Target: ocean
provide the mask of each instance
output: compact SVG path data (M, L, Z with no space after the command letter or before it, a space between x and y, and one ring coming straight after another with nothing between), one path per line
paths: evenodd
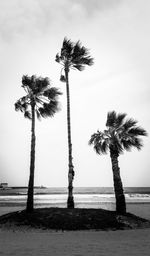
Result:
M111 210L115 210L115 200L114 191L112 187L74 187L74 199L76 208L101 208ZM125 187L124 189L127 206L127 210L142 217L150 219L150 187ZM34 207L66 207L67 195L67 188L60 187L58 188L54 187L48 188L41 187L37 187L34 191ZM27 193L27 188L13 187L14 188L0 189L0 215L10 212L24 209L26 205Z

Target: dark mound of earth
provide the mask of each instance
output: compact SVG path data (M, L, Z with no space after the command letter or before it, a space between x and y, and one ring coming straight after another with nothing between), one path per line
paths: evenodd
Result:
M150 221L139 217L130 213L126 213L125 215L117 215L115 211L111 211L100 209L85 209L78 208L74 209L60 208L38 208L34 209L33 213L27 213L26 210L14 212L0 216L0 227L25 226L36 228L48 229L61 230L92 230L90 229L99 230L112 230L125 229L146 228L150 228Z

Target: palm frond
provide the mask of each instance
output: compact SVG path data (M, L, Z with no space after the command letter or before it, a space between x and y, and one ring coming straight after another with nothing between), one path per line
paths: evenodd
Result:
M108 112L107 117L106 125L107 127L111 127L115 126L115 122L116 122L117 115L115 111L110 111L112 112Z
M23 75L22 80L22 87L29 88L27 89L33 90L33 87L34 89L36 79L37 79L35 75L32 75L31 77L27 75Z
M131 140L127 139L129 140L123 139L121 141L123 148L127 151L131 151L132 144Z
M116 125L118 128L122 125L127 114L125 113L119 113L118 115L117 113L115 124L116 122Z
M83 46L79 48L79 44L78 46L78 50L75 50L77 46L75 45L73 54L72 55L72 63L78 65L78 64L91 66L92 65L94 64L94 60L89 54L88 48L87 50L84 46Z
M84 58L88 57L89 53L88 49L83 46L82 45L80 41L81 40L77 41L74 45L72 55L72 59L75 60L77 58L83 58L86 57Z
M127 119L123 125L124 129L126 130L130 129L130 128L135 126L137 123L137 121L131 118L129 119Z
M50 81L48 77L42 78L43 77L39 77L35 79L35 82L33 88L32 86L32 91L35 95L40 94L46 90L50 84Z
M37 118L52 116L59 110L57 96L61 95L62 94L58 89L54 87L50 87L50 81L48 77L43 78L41 77L37 77L34 75L30 77L31 76L24 75L22 78L22 87L27 90L25 90L27 94L27 95L18 100L15 104L15 110L23 112L25 117L31 119L32 117L30 109L31 105L31 101L32 103L34 100L35 107L35 111Z
M97 132L91 135L91 137L89 141L89 145L94 144L95 142L95 144L99 142L102 138L103 135L102 132L101 133L98 129Z
M81 64L77 64L73 65L74 68L80 70L78 71L82 71L86 68Z
M89 56L85 57L83 57L78 60L76 58L75 63L78 62L82 64L82 65L86 65L90 66L94 64L93 58L92 58Z
M142 150L141 149L143 145L142 140L139 138L135 137L133 141L132 142L132 146L138 149L138 150Z
M31 112L29 111L25 111L24 113L24 117L31 120L32 118Z
M60 63L61 58L60 57L59 53L57 53L55 59L56 62Z
M15 110L18 111L22 111L22 105L19 99L14 105L15 105Z
M93 147L96 153L100 155L102 154L101 148L101 144L100 143L98 144L94 144L94 147Z
M23 86L25 90L27 87L27 92L32 91L33 94L37 94L42 92L43 91L50 85L50 81L48 77L43 78L41 77L37 77L34 75L33 74L30 78L30 76L24 75L22 78L22 88Z
M91 137L88 144L91 145L93 144L93 147L97 154L106 154L108 150L109 146L109 139L106 135L105 137L106 134L99 131L96 132L98 133L94 133Z
M41 116L45 118L47 117L51 117L55 115L54 114L59 110L58 103L58 101L50 101L50 103L44 103L42 108L41 106L38 110L39 111Z
M65 37L63 41L63 44L61 50L61 56L66 58L70 58L72 53L74 44L70 41L72 40L67 39L67 37Z
M63 75L60 76L60 81L62 82L66 82L66 77Z
M61 93L58 88L54 87L50 87L52 88L48 88L48 89L44 91L43 96L47 97L49 100L54 100L55 99L60 95L62 95L62 91Z
M81 43L79 39L74 45L72 56L73 59L77 57L82 56L84 53L85 55L85 50L83 53Z
M15 104L15 110L18 111L25 112L27 109L29 104L30 103L26 102L26 97L22 97L22 98L18 100Z
M56 54L56 58L55 60L59 63L66 65L66 62L70 69L70 67L72 67L77 69L80 71L82 71L83 70L85 65L89 65L89 66L93 65L94 61L92 57L89 54L89 50L83 46L82 46L80 41L78 41L75 43L71 42L71 40L65 37L62 45L61 52L60 54Z
M141 136L147 136L147 134L146 130L140 127L136 126L137 122L133 119L130 118L125 121L126 114L118 114L114 111L110 111L112 112L108 112L106 126L109 128L103 132L98 131L91 136L89 143L89 145L93 145L95 151L99 154L103 154L107 153L108 149L110 149L111 154L115 154L118 156L123 153L124 150L130 151L133 146L139 150L143 147L142 140L138 137Z
M95 133L93 134L92 134L90 139L88 143L90 145L92 145L94 142L96 138L97 134Z
M38 109L36 109L36 113L37 119L41 120L41 115Z
M147 136L148 135L145 129L144 129L140 127L134 127L130 129L128 133L133 136Z
M101 150L102 154L107 154L109 147L109 145L108 140L104 140L101 144Z

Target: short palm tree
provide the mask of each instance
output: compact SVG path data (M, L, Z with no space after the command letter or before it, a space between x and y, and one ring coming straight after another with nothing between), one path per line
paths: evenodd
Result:
M73 187L74 172L74 168L72 159L72 152L71 131L70 110L70 102L69 81L69 73L70 69L78 70L80 71L84 70L85 66L87 65L91 66L93 63L93 58L90 57L88 49L81 45L81 42L79 41L75 43L72 42L66 38L64 38L63 43L60 54L58 53L56 56L56 62L60 63L62 65L61 76L60 80L66 83L67 106L67 118L68 138L68 160L69 164L68 179L68 194L67 207L70 208L74 208Z
M27 201L27 205L26 208L27 212L32 212L33 210L34 204L33 200L34 190L34 180L35 158L35 138L36 140L35 133L35 115L36 115L38 119L49 117L52 117L59 109L57 96L61 94L58 89L54 87L50 87L50 82L48 78L37 77L34 75L30 77L26 75L25 74L22 78L22 86L26 93L26 95L19 99L15 104L15 110L23 112L25 118L27 118L31 120L31 142L30 165L30 173L28 187Z
M137 123L138 122L132 119L126 119L125 121L126 114L118 114L114 111L108 113L106 125L107 129L102 132L98 130L97 132L92 135L89 144L94 146L94 150L99 154L105 154L109 151L111 159L112 165L113 176L115 196L116 200L116 212L119 214L125 214L126 212L126 205L123 187L120 175L120 169L118 165L118 158L121 153L125 150L130 151L132 146L140 150L142 146L142 142L139 136L146 136L147 132L142 128L138 126L136 126Z

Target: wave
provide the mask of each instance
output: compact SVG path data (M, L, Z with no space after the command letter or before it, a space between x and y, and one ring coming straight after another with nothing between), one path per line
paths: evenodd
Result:
M74 197L75 202L78 203L85 203L85 204L89 203L93 204L94 203L114 203L115 201L115 195L113 194L75 194ZM34 196L34 200L36 204L47 204L62 203L66 203L67 199L67 194L35 194ZM3 204L15 203L19 204L21 203L25 203L27 199L27 195L21 195L1 195L0 198L0 205ZM126 201L129 203L150 203L150 194L125 194Z

